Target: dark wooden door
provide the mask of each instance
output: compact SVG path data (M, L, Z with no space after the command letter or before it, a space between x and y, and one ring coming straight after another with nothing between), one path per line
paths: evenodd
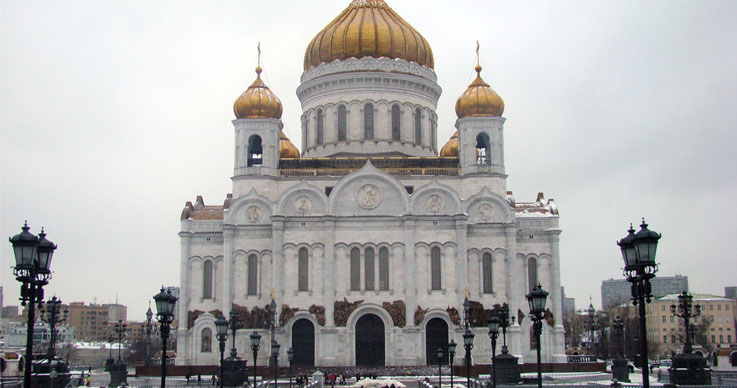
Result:
M292 338L293 360L292 365L297 366L314 366L315 340L315 329L313 323L306 319L301 319L296 321L292 327Z
M383 321L377 316L372 314L368 314L361 317L356 324L355 346L356 352L356 366L385 366L385 337Z
M434 318L429 320L426 326L426 357L427 365L438 365L437 348L443 348L443 355L440 364L444 365L448 365L448 351L447 347L449 342L448 335L448 324L442 319L438 318Z

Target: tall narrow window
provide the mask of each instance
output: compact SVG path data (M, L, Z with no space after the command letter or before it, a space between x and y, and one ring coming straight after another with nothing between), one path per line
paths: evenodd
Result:
M388 250L385 246L379 249L379 290L389 290L389 273Z
M254 253L248 257L248 290L247 295L257 295L257 268L257 257Z
M299 248L299 260L298 267L299 271L298 282L298 291L308 291L308 252L306 248Z
M373 106L370 102L364 105L364 139L373 139L374 137Z
M350 265L350 286L352 291L360 291L360 253L358 248L354 248L351 250Z
M493 293L492 276L492 258L490 253L487 252L482 255L482 267L483 277L483 293Z
M365 251L365 290L374 290L374 273L375 275L374 266L374 252L373 248L367 248Z
M491 153L490 142L488 137L486 133L481 133L477 135L476 140L477 164L482 165L491 165Z
M398 105L393 105L391 111L392 138L394 140L400 140L400 109Z
M316 113L316 122L317 126L316 131L317 129L316 138L316 144L319 144L318 145L323 143L323 111L319 108Z
M537 266L537 262L535 258L530 258L528 261L528 278L529 292L532 292L533 288L537 285L538 281Z
M421 109L417 108L415 112L415 143L420 144L421 144L422 140L422 113Z
M203 273L203 296L202 294L203 299L213 299L213 262L209 260L204 262Z
M260 165L262 164L263 158L262 141L261 137L257 135L254 135L249 138L248 144L247 155L247 166Z
M440 249L437 247L433 247L431 250L431 290L441 290L441 272Z
M346 108L343 104L338 107L338 141L346 140L347 124L347 119Z
M209 328L203 328L201 334L201 352L211 352L212 350L212 330Z

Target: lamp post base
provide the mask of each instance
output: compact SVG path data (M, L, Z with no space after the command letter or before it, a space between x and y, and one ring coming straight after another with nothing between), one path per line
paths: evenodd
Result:
M232 386L230 387L242 386L245 381L248 369L246 364L247 362L237 357L235 358L229 357L223 361L223 366L222 377L224 386Z
M116 361L108 358L106 365L106 371L110 373L110 382L109 386L113 387L124 386L128 386L127 379L127 364L119 360Z
M617 358L612 361L612 378L617 380L619 382L630 382L629 375L629 368L626 359Z
M686 354L680 354L673 357L673 362L672 366L669 370L670 383L678 385L711 385L711 369L707 367L705 358L696 354L688 353Z
M520 381L520 367L518 363L518 358L507 353L504 353L496 356L496 365L495 369L496 375L496 384L499 385L518 384Z

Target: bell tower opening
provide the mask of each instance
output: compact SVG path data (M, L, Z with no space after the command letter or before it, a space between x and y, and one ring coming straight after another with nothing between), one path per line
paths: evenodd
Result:
M476 138L476 149L477 159L476 164L481 165L491 165L491 150L489 138L486 133L479 133Z
M249 138L247 152L247 166L251 166L260 165L263 163L263 156L262 141L261 137L257 135L254 135Z

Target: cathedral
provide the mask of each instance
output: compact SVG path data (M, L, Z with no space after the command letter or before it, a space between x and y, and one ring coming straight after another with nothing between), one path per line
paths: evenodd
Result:
M460 345L455 364L463 364L463 333L467 321L475 335L472 356L475 364L489 364L492 353L486 319L505 306L514 320L507 330L508 349L523 362L535 362L535 349L526 295L538 281L549 294L541 341L543 362L564 362L559 245L559 215L554 202L540 194L531 202L517 202L506 184L504 152L504 102L482 77L482 66L476 65L476 77L456 101L456 132L439 148L436 110L441 91L434 69L434 58L429 42L382 0L355 0L315 36L305 49L304 70L296 93L301 103L301 153L282 131L282 102L260 78L261 68L257 66L254 82L235 100L233 189L219 205L206 205L202 197L186 203L181 216L181 272L176 363L182 365L213 365L220 362L214 323L219 316L239 318L235 345L239 355L253 363L249 335L256 330L262 338L257 364L268 364L272 340L280 344L282 363L291 347L294 366L437 365L436 349L453 340ZM463 309L466 298L471 302L468 315Z

